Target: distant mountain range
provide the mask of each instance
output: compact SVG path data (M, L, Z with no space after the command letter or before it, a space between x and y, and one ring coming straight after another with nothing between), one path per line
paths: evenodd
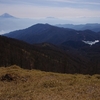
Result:
M31 19L25 18L20 18L14 17L14 16L7 13L4 13L4 14L0 16L0 34L2 34L17 30L24 29L30 26L34 25L38 23L44 23L44 24L46 23L60 27L69 28L77 30L84 30L88 29L93 31L98 32L100 31L100 24L83 24L75 25L71 24L74 23L74 24L76 23L67 19L62 19L51 17L37 19L35 18Z
M71 21L65 20L60 19L52 17L42 18L37 18L39 19L35 18L31 19L27 18L18 18L11 15L7 13L5 13L1 15L0 18L0 34L3 34L8 32L17 30L26 28L35 24L39 22L42 23L56 24L68 22L69 23L73 23Z
M95 32L99 32L100 30L100 24L96 23L92 24L82 24L78 25L68 24L59 24L55 26L66 28L69 28L77 30L88 30L86 29L91 30Z
M34 25L30 27L25 29L12 32L9 33L4 35L5 36L6 36L17 39L22 40L28 43L33 44L38 43L42 43L46 42L51 43L55 45L61 45L65 43L65 42L74 41L74 43L78 41L82 42L83 44L87 44L95 42L93 41L98 41L99 43L100 38L100 34L90 30L79 31L72 29L66 28L62 28L54 26L47 24L38 24ZM98 43L96 42L93 44Z

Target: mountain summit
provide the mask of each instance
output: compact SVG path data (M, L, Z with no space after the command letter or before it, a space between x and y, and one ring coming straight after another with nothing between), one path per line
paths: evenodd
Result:
M0 18L15 18L15 17L7 13L5 13L1 15Z

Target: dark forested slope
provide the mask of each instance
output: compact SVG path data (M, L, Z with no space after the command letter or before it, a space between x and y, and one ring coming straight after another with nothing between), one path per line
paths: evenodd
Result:
M0 37L0 66L9 66L15 64L21 66L22 68L33 69L38 69L46 71L60 72L63 73L80 73L87 74L85 73L92 74L89 70L91 66L88 66L88 62L84 59L74 55L70 54L67 51L66 53L63 51L59 49L56 46L46 43L35 45L30 45L21 41L16 40L9 38L1 36Z

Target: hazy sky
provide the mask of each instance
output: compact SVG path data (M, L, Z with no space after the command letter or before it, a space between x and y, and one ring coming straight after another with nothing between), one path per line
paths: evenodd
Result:
M17 17L26 18L33 18L48 17L65 18L74 18L89 17L87 18L92 17L100 17L100 0L0 0L0 14L7 13L8 13Z

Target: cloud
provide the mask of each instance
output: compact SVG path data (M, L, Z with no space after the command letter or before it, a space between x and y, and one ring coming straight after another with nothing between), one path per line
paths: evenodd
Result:
M67 4L72 4L73 6L73 4L77 5L82 4L81 6L85 4L86 5L100 5L100 1L98 0L5 0L7 1L3 0L0 0L0 3L9 4L31 4L38 5L47 6L51 5L49 6L57 5L55 6L59 5L60 7L60 5L65 3L65 4L69 5Z
M0 0L0 9L3 9L1 10L0 10L0 14L7 12L8 13L12 14L13 16L25 18L25 17L28 18L47 17L52 16L50 17L63 18L79 18L80 16L89 17L100 17L100 1L98 0Z
M24 6L27 5L41 7L53 7L53 8L57 7L62 8L66 7L70 8L85 9L96 10L100 10L100 1L98 0L0 0L0 4L5 4L6 6L10 5L11 6L15 5L13 6L17 5L18 7L20 5Z
M41 17L47 17L49 16L61 18L65 18L74 17L72 16L77 17L83 16L88 17L100 17L100 10L93 10L84 8L84 9L75 8L69 7L64 6L66 7L59 7L45 6L41 6L33 5L35 6L31 5L23 5L25 4L21 5L23 4L17 5L10 5L0 4L0 9L2 9L0 12L1 13L6 12L11 14L17 17L24 17L31 18L29 17L33 18L36 17L34 18Z
M0 33L0 35L5 34L3 33L7 33L3 30L1 30Z

